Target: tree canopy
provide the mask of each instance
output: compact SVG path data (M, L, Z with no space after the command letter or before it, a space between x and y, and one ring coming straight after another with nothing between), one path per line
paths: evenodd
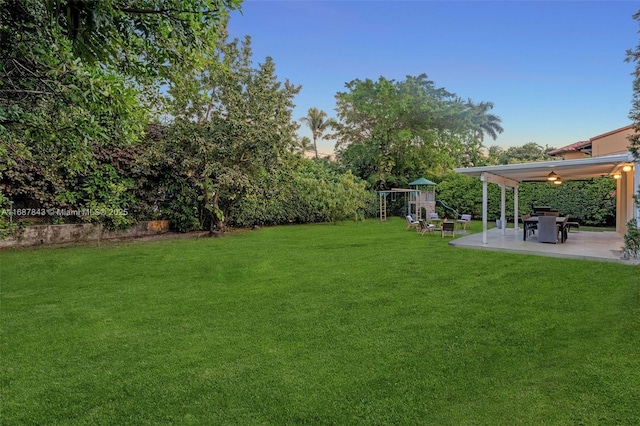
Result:
M500 118L488 112L494 107L491 102L474 103L470 100L465 101L443 88L439 88L424 74L417 76L407 76L404 81L395 81L380 77L377 81L356 79L346 84L347 91L336 94L338 122L334 125L338 157L345 165L376 188L405 184L404 180L420 175L431 176L440 176L453 167L475 165L481 161L484 135L494 138L503 130L500 124Z
M5 165L13 159L44 156L40 161L75 171L82 169L90 159L88 142L126 144L136 143L143 135L150 111L156 111L160 83L182 78L183 67L190 67L202 59L202 51L216 43L217 33L227 17L228 11L238 7L240 0L86 1L60 0L0 0L0 149Z
M169 218L175 230L224 229L227 223L244 225L314 220L338 220L365 208L357 199L367 199L363 183L351 174L337 174L320 162L312 175L302 178L307 161L294 154L299 145L295 132L297 125L291 118L292 102L300 87L276 79L274 62L269 58L255 67L249 41L226 40L225 28L228 12L239 6L239 0L106 0L97 2L66 0L0 0L0 207L16 207L21 211L87 211L81 215L16 218L46 220L50 223L97 221L113 228L124 228L139 220ZM9 208L0 211L0 237L16 224ZM299 189L322 188L304 196ZM96 215L92 212L118 212L118 215ZM320 198L333 193L330 205ZM258 207L259 215L246 210Z
M164 145L171 158L175 158L184 178L199 190L201 226L207 223L210 230L215 228L223 230L229 211L256 182L262 170L273 170L283 164L279 161L295 143L296 124L292 121L293 98L300 88L287 81L279 83L275 75L275 65L270 57L256 68L252 67L250 40L247 36L244 42L221 40L215 52L211 52L210 58L220 58L220 62L212 59L201 68L193 68L187 77L170 88L174 108L171 112L175 119L169 129L168 143Z
M630 145L630 150L637 159L640 159L640 42L635 48L627 50L627 62L634 62L635 64L632 100L632 107L629 114L629 118L633 121L635 133L629 137ZM633 19L640 23L640 11L633 15Z

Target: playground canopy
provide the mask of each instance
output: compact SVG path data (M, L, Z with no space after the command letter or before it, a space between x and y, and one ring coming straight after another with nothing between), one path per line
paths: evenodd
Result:
M437 184L427 179L422 177L410 183L409 182L409 186L436 186Z

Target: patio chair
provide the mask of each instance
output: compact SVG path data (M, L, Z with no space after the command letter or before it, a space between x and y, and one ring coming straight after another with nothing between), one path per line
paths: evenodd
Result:
M466 230L466 227L469 226L470 228L471 220L472 216L469 214L462 214L460 218L457 221L462 227L463 230Z
M532 216L530 215L526 214L528 215L522 215L521 218L523 225L523 227L527 233L527 237L534 234L537 228L537 224L533 223L526 224L528 223L524 222Z
M411 215L407 215L406 218L408 225L406 229L407 231L411 229L413 227L415 227L418 232L419 230L418 228L420 224L418 221L414 221Z
M451 233L451 237L454 237L455 231L455 222L450 221L452 222L446 221L448 222L443 222L441 225L441 237L444 237L445 232L449 232Z
M428 214L428 218L429 222L435 221L439 221L441 220L437 212L433 212Z
M556 216L544 216L539 216L538 229L538 241L542 243L551 243L556 244L558 237L558 228L556 224Z
M578 231L579 233L580 226L579 222L573 221L571 221L566 223L567 228L567 232L570 232L571 228L576 228Z
M420 219L419 222L418 233L419 231L422 236L426 233L432 233L436 230L436 226L432 224L428 223L424 220Z

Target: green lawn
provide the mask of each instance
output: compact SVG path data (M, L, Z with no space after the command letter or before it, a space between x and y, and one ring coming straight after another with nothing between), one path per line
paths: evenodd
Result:
M188 239L0 252L1 384L0 424L145 425L169 424L260 425L337 425L370 424L387 425L640 424L640 268L626 265L469 250L447 246L450 239L404 231L407 222L396 217L383 224L377 221L265 228L214 239Z

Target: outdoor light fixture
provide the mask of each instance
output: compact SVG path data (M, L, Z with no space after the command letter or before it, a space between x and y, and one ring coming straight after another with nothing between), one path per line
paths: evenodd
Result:
M559 177L556 173L552 171L547 177L547 181L548 180L553 182L558 180L559 178Z
M555 180L551 181L553 182L553 184L557 185L561 185L563 183L560 177L556 177Z
M613 176L613 178L617 180L621 178L621 174L619 173L615 173Z
M631 171L632 167L631 165L627 164L625 164L622 169L624 172L628 172Z

